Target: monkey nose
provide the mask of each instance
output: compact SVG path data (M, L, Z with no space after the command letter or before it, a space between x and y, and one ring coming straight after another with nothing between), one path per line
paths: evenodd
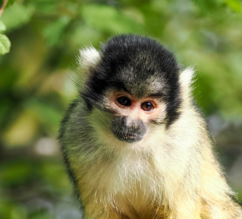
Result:
M123 118L117 117L116 119L115 117L112 123L112 129L113 133L117 139L128 142L129 143L133 143L142 140L143 137L147 130L145 123L141 120L140 119L134 120L130 120L132 119L127 120L127 117Z

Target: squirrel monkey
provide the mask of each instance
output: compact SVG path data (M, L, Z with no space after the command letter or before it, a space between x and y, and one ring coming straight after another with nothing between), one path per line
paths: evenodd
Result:
M149 38L137 35L119 35L110 39L107 43L102 45L100 52L91 47L80 51L80 66L77 86L79 95L70 106L62 122L59 137L61 148L66 166L85 219L242 219L242 208L233 196L233 192L227 184L217 160L212 150L212 144L206 127L206 123L193 101L191 94L191 85L194 71L189 67L182 72L172 53L156 41Z

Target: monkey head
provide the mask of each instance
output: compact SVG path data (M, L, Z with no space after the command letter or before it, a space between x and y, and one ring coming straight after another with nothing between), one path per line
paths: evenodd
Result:
M80 92L82 97L86 103L87 109L91 114L95 108L107 115L109 119L104 121L106 121L105 128L111 132L118 140L130 143L136 142L142 140L147 131L149 124L162 125L168 127L178 118L179 114L180 97L179 76L179 67L172 53L156 41L152 39L136 35L120 35L113 38L101 47L100 53L93 48L81 50L81 65L86 76L83 88Z

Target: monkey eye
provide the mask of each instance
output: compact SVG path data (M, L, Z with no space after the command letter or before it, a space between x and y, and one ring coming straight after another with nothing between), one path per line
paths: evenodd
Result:
M122 97L117 98L118 103L124 106L130 106L131 104L131 100L128 98L124 96L120 96Z
M141 108L145 111L152 111L154 108L153 104L150 102L145 102L141 104Z

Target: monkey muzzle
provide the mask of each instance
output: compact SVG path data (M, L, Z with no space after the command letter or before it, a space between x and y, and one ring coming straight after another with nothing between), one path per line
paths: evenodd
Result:
M116 138L120 140L120 141L124 141L129 143L133 143L142 140L143 137L147 130L145 123L141 120L139 119L133 120L127 117L123 117L117 116L116 118L115 116L112 122L112 131Z

